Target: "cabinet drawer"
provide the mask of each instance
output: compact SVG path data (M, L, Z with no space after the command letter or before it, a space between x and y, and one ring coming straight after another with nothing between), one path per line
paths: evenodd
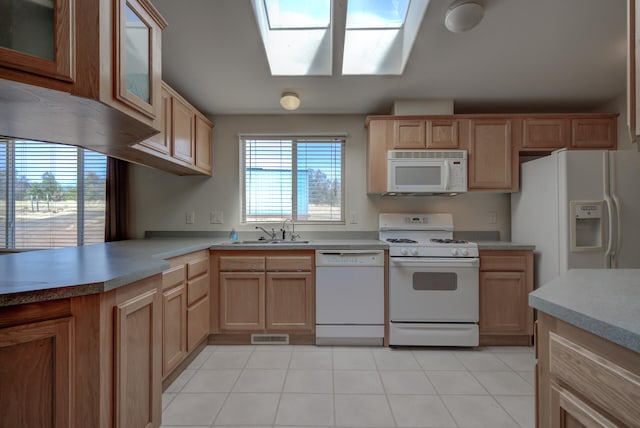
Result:
M549 335L549 353L550 359L549 368L552 378L559 379L572 390L577 391L589 401L604 409L629 426L636 426L640 418L640 408L637 404L640 400L640 376L633 373L573 342L552 332Z
M185 269L184 265L180 265L163 272L162 275L162 285L163 289L167 289L177 285L181 283L185 280Z
M192 261L187 264L187 278L192 279L200 275L208 272L209 262L209 258L205 258Z
M209 286L209 277L210 276L206 275L194 280L188 281L187 290L187 305L191 305L195 302L208 294Z
M296 272L311 271L312 267L312 259L308 256L272 256L266 258L266 271L289 271Z
M219 265L220 271L265 271L265 257L245 257L223 256L219 257Z
M527 262L526 257L522 256L486 256L480 255L480 271L525 271L527 267Z

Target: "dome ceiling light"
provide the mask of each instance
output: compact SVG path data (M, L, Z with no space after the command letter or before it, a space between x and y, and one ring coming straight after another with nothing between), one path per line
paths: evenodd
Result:
M484 15L484 6L479 0L456 0L451 4L446 13L445 18L445 25L448 30L454 33L459 33L467 31L475 27L482 19Z
M301 102L299 97L297 93L291 92L284 92L280 99L280 105L286 110L295 110L299 108Z

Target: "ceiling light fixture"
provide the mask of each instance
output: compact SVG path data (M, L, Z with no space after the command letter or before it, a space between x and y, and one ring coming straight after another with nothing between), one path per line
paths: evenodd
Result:
M280 99L280 105L286 110L295 110L299 108L301 102L299 97L297 93L291 92L284 92Z
M484 13L484 6L480 1L474 0L455 0L447 10L445 17L445 25L448 30L455 33L459 33L467 31L473 28L482 20Z

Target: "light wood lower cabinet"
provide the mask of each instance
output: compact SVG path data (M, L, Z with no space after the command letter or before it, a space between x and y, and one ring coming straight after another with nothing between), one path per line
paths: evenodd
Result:
M15 427L73 427L74 407L82 403L76 401L73 391L73 360L75 353L74 334L74 318L68 316L62 318L37 322L32 322L6 328L0 328L0 420L0 427L6 428Z
M637 427L640 419L640 355L634 352L543 313L539 313L539 325L537 338L538 360L536 376L537 382L537 428L584 428L600 427L604 428Z
M481 345L531 345L533 333L533 311L528 305L527 301L529 292L533 289L533 251L497 250L480 250L480 274L479 278L480 294L480 317L479 321L480 341Z
M211 331L218 333L267 333L312 334L315 329L314 300L315 302L314 273L314 255L313 251L293 252L282 250L272 251L219 251L213 253L212 258L214 281L214 291L218 296L218 304L214 306L218 316L212 318Z

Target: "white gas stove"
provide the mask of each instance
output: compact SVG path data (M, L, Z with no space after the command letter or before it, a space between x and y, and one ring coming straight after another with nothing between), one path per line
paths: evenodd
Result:
M477 324L479 312L479 261L477 244L453 239L453 220L451 214L413 214L380 214L379 238L389 243L389 287L390 345L427 346L477 346L479 337Z

